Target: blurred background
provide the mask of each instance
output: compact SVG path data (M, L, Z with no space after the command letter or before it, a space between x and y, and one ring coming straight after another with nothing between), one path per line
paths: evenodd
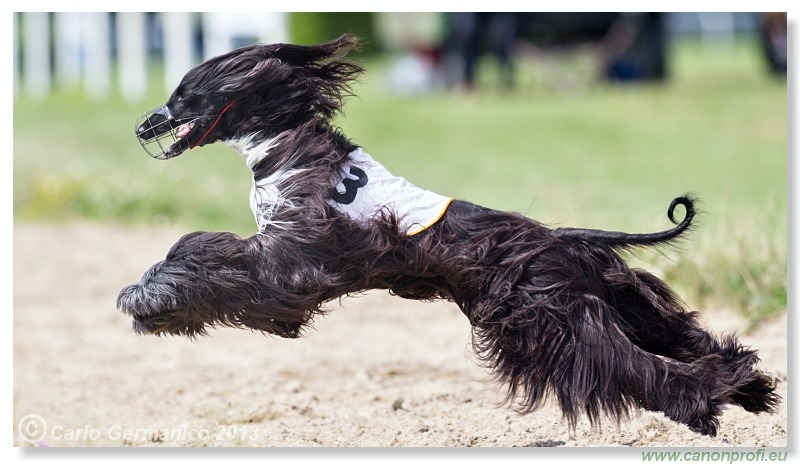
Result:
M640 232L668 228L665 212L671 198L688 191L703 201L699 229L677 250L636 252L631 260L664 275L690 302L741 312L754 324L786 309L787 201L787 26L785 13L247 13L14 13L13 207L15 223L89 221L124 225L177 225L190 230L224 230L250 236L256 229L248 203L251 175L233 151L221 145L200 148L168 162L151 160L135 141L134 122L141 112L162 104L187 70L204 59L252 42L322 43L348 31L363 37L363 47L348 57L367 68L337 125L392 171L425 188L492 207L520 212L548 224Z

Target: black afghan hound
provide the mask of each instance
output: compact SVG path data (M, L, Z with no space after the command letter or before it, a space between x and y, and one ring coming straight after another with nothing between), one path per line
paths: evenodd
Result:
M329 300L372 289L386 289L405 299L455 301L472 325L474 352L507 388L506 403L522 412L534 411L553 395L572 429L582 415L596 425L603 414L619 422L637 408L660 412L702 434L715 435L723 406L734 403L751 412L772 411L780 403L775 380L757 369L758 356L731 336L719 338L698 326L697 312L687 311L666 283L646 271L630 268L618 254L622 250L673 242L690 229L695 212L693 197L681 196L672 201L667 214L676 227L659 233L631 234L574 228L553 229L518 214L497 211L423 190L388 172L330 122L350 93L349 83L364 69L342 58L358 41L348 34L331 42L312 46L283 44L247 46L208 60L189 71L165 105L142 114L135 129L142 146L155 158L169 159L197 146L222 141L237 150L254 173L251 201L259 232L246 240L230 233L194 232L181 238L162 261L151 267L140 281L122 289L117 307L133 318L133 329L139 333L197 336L216 326L249 328L292 339L299 336ZM679 223L672 213L678 205L687 211Z

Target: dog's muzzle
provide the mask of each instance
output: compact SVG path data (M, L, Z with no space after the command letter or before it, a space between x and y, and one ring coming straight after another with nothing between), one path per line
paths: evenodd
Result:
M167 106L161 106L145 112L140 115L135 124L135 132L140 144L149 155L157 159L168 159L179 155L190 148L190 144L184 138L194 126L199 116L185 119L175 119Z

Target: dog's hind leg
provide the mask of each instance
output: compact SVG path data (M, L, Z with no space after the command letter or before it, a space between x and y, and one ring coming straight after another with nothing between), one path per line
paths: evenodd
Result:
M529 311L527 320L520 316L515 321L487 320L475 324L473 344L478 355L495 373L499 380L508 384L508 400L524 413L540 407L547 395L555 396L564 416L573 429L581 415L586 415L593 425L599 422L602 413L620 421L628 417L631 409L636 407L659 412L697 432L710 435L716 434L721 406L729 402L733 388L726 383L732 379L720 372L717 356L707 356L690 363L684 363L651 354L634 345L619 327L617 315L605 301L591 294L575 294L566 309Z
M604 276L610 291L614 309L620 316L623 331L635 345L651 353L687 363L712 355L719 357L718 366L727 373L731 380L730 384L735 390L731 397L733 403L739 405L748 411L756 413L773 410L781 399L775 394L776 380L757 369L759 360L755 351L744 348L732 334L718 338L700 326L697 313L685 311L677 298L662 280L645 271L624 268L606 272Z

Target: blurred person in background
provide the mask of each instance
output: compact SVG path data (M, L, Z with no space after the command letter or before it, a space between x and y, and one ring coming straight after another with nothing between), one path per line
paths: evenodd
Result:
M475 87L476 64L482 51L486 49L496 57L499 69L501 87L508 89L513 88L513 52L517 34L519 17L517 13L499 12L483 12L479 13L452 13L447 16L447 42L446 46L452 69L450 73L455 76L455 82L469 91Z

